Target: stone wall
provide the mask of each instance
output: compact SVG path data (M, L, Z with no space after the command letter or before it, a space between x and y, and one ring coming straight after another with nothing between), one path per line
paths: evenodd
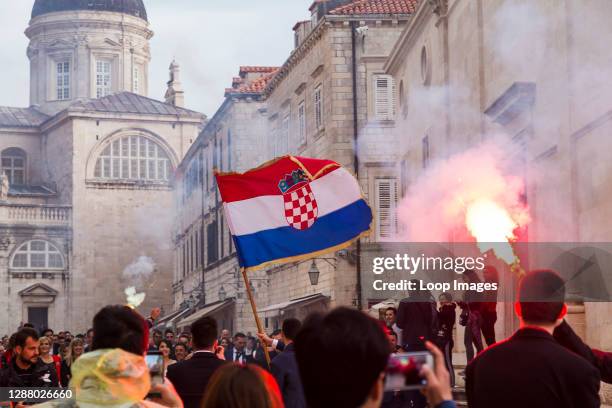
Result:
M30 60L30 104L39 106L41 110L47 113L55 113L65 108L77 98L96 98L95 61L99 59L112 61L111 89L113 93L123 91L136 92L134 86L134 69L139 68L138 93L146 96L148 92L148 67L150 58L149 40L153 34L145 20L125 14L91 11L51 12L37 17L31 21L26 33L30 41L28 48L28 56ZM58 101L55 80L55 62L68 61L70 65L70 99Z
M423 2L406 32L401 37L391 61L386 64L387 71L404 83L405 106L396 127L406 168L402 182L406 190L423 174L421 137L429 135L431 160L442 160L455 152L479 145L482 140L503 134L515 142L514 156L527 182L527 201L532 217L528 238L533 241L606 242L612 231L609 221L610 169L604 152L610 150L605 135L610 132L609 96L610 55L600 49L603 39L612 37L612 32L604 21L610 18L610 11L601 1L593 0L578 6L572 1L525 2L496 0L483 2L454 0L449 2L448 18L440 18L429 10L430 3ZM610 348L608 305L588 303L575 309L571 317L592 347ZM419 71L423 46L428 50L432 83L425 88ZM512 91L517 85L526 84L527 97L534 98L532 103L516 104ZM500 123L498 116L486 113L495 102L511 109Z

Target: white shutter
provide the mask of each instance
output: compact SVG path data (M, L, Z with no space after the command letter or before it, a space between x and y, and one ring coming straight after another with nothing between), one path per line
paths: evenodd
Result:
M375 116L377 120L393 120L395 115L395 84L392 76L388 75L374 75L374 105Z
M323 122L322 103L322 95L321 84L314 90L314 102L315 124L316 130L321 130Z
M288 114L283 118L282 125L281 138L280 143L281 155L284 155L288 153L289 149L289 139L290 115Z
M306 139L305 118L305 106L304 101L301 101L298 107L298 124L299 128L298 133L299 139L297 145L297 146L301 146L306 143Z
M376 203L377 203L377 226L376 230L378 239L381 240L393 238L398 232L397 212L398 190L398 184L396 179L392 178L380 179L375 179L375 185L377 197Z

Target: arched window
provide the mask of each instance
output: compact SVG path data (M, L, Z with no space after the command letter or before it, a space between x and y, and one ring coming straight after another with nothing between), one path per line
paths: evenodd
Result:
M11 268L16 269L64 269L64 262L62 254L55 245L47 241L41 240L32 240L24 243L15 251L11 263Z
M1 156L1 162L2 172L8 176L10 184L21 185L25 184L26 152L19 148L11 147L13 148L8 148L2 151Z
M96 162L94 173L95 178L105 179L124 180L166 181L170 178L171 172L171 162L162 147L152 140L146 137L133 135L119 138L112 141L102 152Z

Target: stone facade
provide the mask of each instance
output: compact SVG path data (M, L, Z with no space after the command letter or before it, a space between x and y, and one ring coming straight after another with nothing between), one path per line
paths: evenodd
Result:
M202 128L205 116L181 107L147 98L150 29L147 20L126 14L106 11L64 11L41 14L32 19L26 33L30 40L28 54L31 64L31 108L3 108L0 123L2 169L10 180L8 193L3 189L0 204L0 311L0 333L9 333L28 320L60 330L82 332L90 326L93 315L105 304L126 303L124 288L133 285L148 295L142 308L144 314L154 305L172 309L172 253L171 241L173 198L171 176ZM140 276L130 277L122 273L141 256L149 257ZM107 66L97 67L98 60L108 62ZM98 93L102 84L103 96Z
M227 89L225 102L206 125L178 168L176 184L176 213L174 249L175 259L173 288L175 309L179 310L188 307L204 308L209 304L225 300L233 300L229 307L212 313L223 327L254 332L254 322L238 265L232 240L224 216L214 174L215 169L224 172L235 171L242 172L266 160L266 133L267 111L257 87L258 83L266 80L277 68L263 67L242 67L240 77L234 78L234 88ZM265 303L264 293L267 283L264 273L250 275L257 303ZM181 322L176 320L175 325L182 328Z
M43 14L32 19L25 33L30 40L27 52L30 63L30 102L46 113L55 113L70 105L76 98L94 98L116 92L125 91L148 95L148 66L151 59L149 41L153 34L147 21L137 17L121 13L80 10ZM99 85L98 76L98 62L108 63L108 88L103 95L97 93ZM62 89L63 78L58 78L56 65L60 63L67 63L68 74L66 78L69 83L67 94L58 95L58 87Z
M376 179L392 177L397 157L387 154L394 143L393 120L387 116L381 117L380 103L393 102L392 97L376 102L375 75L384 74L383 65L409 19L410 14L360 15L333 15L326 2L312 4L313 20L295 24L296 47L282 67L254 94L228 91L226 100L206 127L181 165L177 185L184 185L189 178L187 172L199 148L208 159L204 164L204 173L211 173L213 159L207 151L216 152L225 160L217 159L217 165L221 170L243 171L285 154L333 159L353 171L356 152L353 100L353 41L356 58L356 94L358 135L364 154L360 154L359 179L366 198L376 200L378 196L374 186ZM308 273L312 267L312 261L267 268L250 275L263 325L270 331L279 327L282 319L290 316L305 317L308 312L337 305L367 306L367 299L361 299L357 287L358 281L355 248L314 260L319 275L316 285L312 284ZM220 286L236 300L234 325L227 328L255 332L255 324L238 271L237 261L232 251L220 256L228 258L218 265L214 262L183 277L180 272L175 272L175 309L186 307L185 298L198 286L204 294L205 304L216 303ZM202 231L200 219L223 219L223 214L218 212L218 199L216 187L212 181L204 190L210 193L202 200L199 190L195 192L191 201L181 202L182 193L178 192L178 225L176 249L177 271L183 271L182 261L189 230ZM241 70L261 71L268 67L241 67L240 78L235 78L236 89L257 79L257 74L249 74ZM212 248L205 239L199 239L205 259ZM229 231L223 226L223 248L229 248ZM229 275L237 283L228 286L221 282ZM395 91L390 82L388 97ZM334 7L351 2L335 2ZM225 168L231 157L233 165ZM376 241L378 237L374 235L370 239ZM226 139L230 133L231 143Z
M606 2L597 0L552 2L436 0L421 3L412 20L395 47L385 69L400 85L399 114L396 123L397 135L400 141L403 167L398 174L405 190L424 173L424 162L442 159L498 136L511 141L508 146L526 181L526 199L532 217L527 238L533 242L608 242L612 234L609 205L611 169L606 155L610 141L603 136L612 129L610 110L610 54L600 48L612 34L606 22L612 12ZM609 302L591 303L571 305L568 318L590 346L606 350L612 347L610 311L612 307ZM498 314L505 317L498 324L498 338L509 335L517 326L510 304L499 304ZM428 138L428 151L423 150L423 139ZM606 398L610 402L610 390L604 387ZM457 335L462 338L462 327Z

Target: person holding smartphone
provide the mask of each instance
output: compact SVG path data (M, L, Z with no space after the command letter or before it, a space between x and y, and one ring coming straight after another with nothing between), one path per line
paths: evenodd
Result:
M227 362L219 357L224 357L224 352L223 347L219 347L217 342L218 334L218 328L216 320L211 317L206 316L198 319L191 326L192 340L195 351L190 359L172 365L168 367L166 378L170 380L176 387L178 393L184 402L186 408L200 408L200 404L206 388L210 379L217 370Z
M388 339L379 322L357 310L344 307L338 307L325 314L312 314L306 318L295 340L296 357L307 405L311 408L380 408L383 401L385 372L389 361L390 350ZM441 352L431 342L425 342L424 347L433 354L433 366L422 365L420 373L427 380L421 390L433 408L455 408L448 375Z
M170 381L151 385L151 379L145 358L148 341L148 328L145 319L130 307L121 305L104 306L95 316L93 322L94 334L91 351L81 356L73 362L71 383L75 406L102 406L106 408L132 406L151 408L169 407L174 408L183 408L183 404ZM66 406L66 399L59 399L36 405L37 408L58 408Z

